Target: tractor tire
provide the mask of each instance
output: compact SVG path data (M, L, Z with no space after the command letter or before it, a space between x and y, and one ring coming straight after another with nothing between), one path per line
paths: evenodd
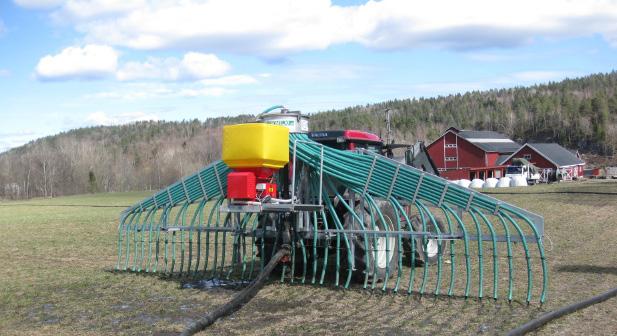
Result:
M438 261L439 253L443 254L445 248L446 242L442 241L441 246L441 251L439 251L439 241L436 239L431 239L420 236L415 236L411 238L414 239L415 247L415 251L411 250L411 239L405 239L404 242L404 250L415 254L415 266L418 267L424 266L425 263L429 265L435 265ZM416 232L420 232L424 231L422 227L422 222L419 216L415 216L410 218L413 229ZM439 232L444 233L445 229L443 223L440 219L436 219L435 221L439 229ZM432 222L428 221L426 231L437 234L437 233Z
M399 249L399 240L397 236L393 235L387 238L384 236L377 236L370 234L366 234L366 245L365 243L365 234L355 234L351 240L354 265L354 278L359 281L363 281L368 273L368 282L380 282L386 280L386 272L391 279L395 275L398 269ZM377 220L375 227L375 231L397 231L388 212L381 208L387 223ZM346 228L355 229L361 229L359 223L352 224L351 215L347 212L344 216L344 221ZM365 223L370 223L370 216L367 213L364 220ZM370 224L367 230L373 230Z

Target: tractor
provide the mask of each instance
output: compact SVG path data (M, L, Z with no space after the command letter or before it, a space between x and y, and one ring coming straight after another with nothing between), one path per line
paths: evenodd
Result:
M370 222L370 210L353 191L342 185L335 185L332 192L327 194L334 211L327 212L326 221L317 221L318 230L326 230L325 223L340 222L344 230L349 230L348 239L349 249L344 251L352 256L342 256L341 259L351 262L347 267L354 269L354 279L363 279L366 275L369 281L383 281L387 273L396 272L399 252L409 259L412 252L410 239L414 239L414 266L422 266L426 261L430 264L436 263L440 245L439 240L420 237L404 237L399 241L394 237L373 237L351 231L361 231L360 221ZM335 130L331 131L315 131L307 133L310 139L331 148L348 151L363 150L384 156L393 157L392 148L405 148L405 155L402 160L408 165L426 171L428 167L430 173L436 174L437 170L421 141L413 146L398 144L384 144L383 140L375 134L356 130ZM394 219L395 211L387 202L378 199L376 202L382 214L375 222L374 231L396 231ZM311 230L303 232L295 232L302 235L310 255L314 243L320 246L328 246L326 254L323 248L317 249L317 260L327 255L334 256L337 248L334 241L328 240L324 236L311 240ZM274 253L284 242L283 238L271 232L265 240L264 258L267 262ZM259 216L259 227L274 229L277 223L282 223L287 218L283 215L263 214ZM422 231L421 216L413 215L409 204L404 206L414 231ZM299 193L308 188L306 180L301 180L298 187ZM437 218L435 222L440 232L444 230L443 222ZM291 221L309 221L304 218L292 217ZM287 225L293 228L304 227L292 222ZM356 213L363 213L364 220L358 219ZM297 254L301 254L301 246L297 246ZM430 233L437 233L433 228ZM399 220L405 220L402 216Z

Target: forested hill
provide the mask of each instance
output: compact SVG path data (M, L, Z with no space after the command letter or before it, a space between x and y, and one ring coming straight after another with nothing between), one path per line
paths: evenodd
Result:
M617 72L599 74L542 85L466 93L433 98L404 99L317 113L311 115L311 130L348 128L368 130L384 136L385 120L384 110L391 109L391 117L395 138L398 142L435 139L449 126L470 129L500 131L521 142L532 141L553 141L582 152L610 156L617 150ZM53 196L89 192L158 189L220 157L221 129L224 124L254 120L254 116L232 117L176 122L141 122L120 126L82 128L40 139L0 155L0 198L24 198L38 196Z
M379 112L388 108L393 109L392 126L397 132L397 139L412 140L416 138L432 140L441 135L446 128L453 126L466 129L487 130L494 130L508 135L512 138L524 142L528 140L557 142L567 147L579 149L583 152L593 152L610 156L617 146L617 71L606 74L600 74L536 86L473 92L432 98L394 100L381 103L319 113L314 116L311 124L312 128L367 128L378 132L384 129L384 114Z

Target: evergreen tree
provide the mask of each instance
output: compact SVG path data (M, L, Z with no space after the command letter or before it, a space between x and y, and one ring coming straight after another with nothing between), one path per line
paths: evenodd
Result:
M98 192L98 186L94 172L91 170L89 170L88 176L89 188L88 188L90 193L94 193Z

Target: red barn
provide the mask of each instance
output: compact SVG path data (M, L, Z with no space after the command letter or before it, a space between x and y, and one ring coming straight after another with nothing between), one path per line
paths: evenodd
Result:
M510 164L513 158L523 158L532 163L540 169L543 182L554 180L560 175L560 179L569 180L583 176L583 170L585 163L578 155L555 143L527 143L505 160L504 164Z
M461 130L451 127L444 134L427 146L428 153L440 172L440 176L449 179L472 179L476 178L483 179L490 177L498 178L504 175L505 168L504 161L522 146L504 135L493 131L477 131Z

